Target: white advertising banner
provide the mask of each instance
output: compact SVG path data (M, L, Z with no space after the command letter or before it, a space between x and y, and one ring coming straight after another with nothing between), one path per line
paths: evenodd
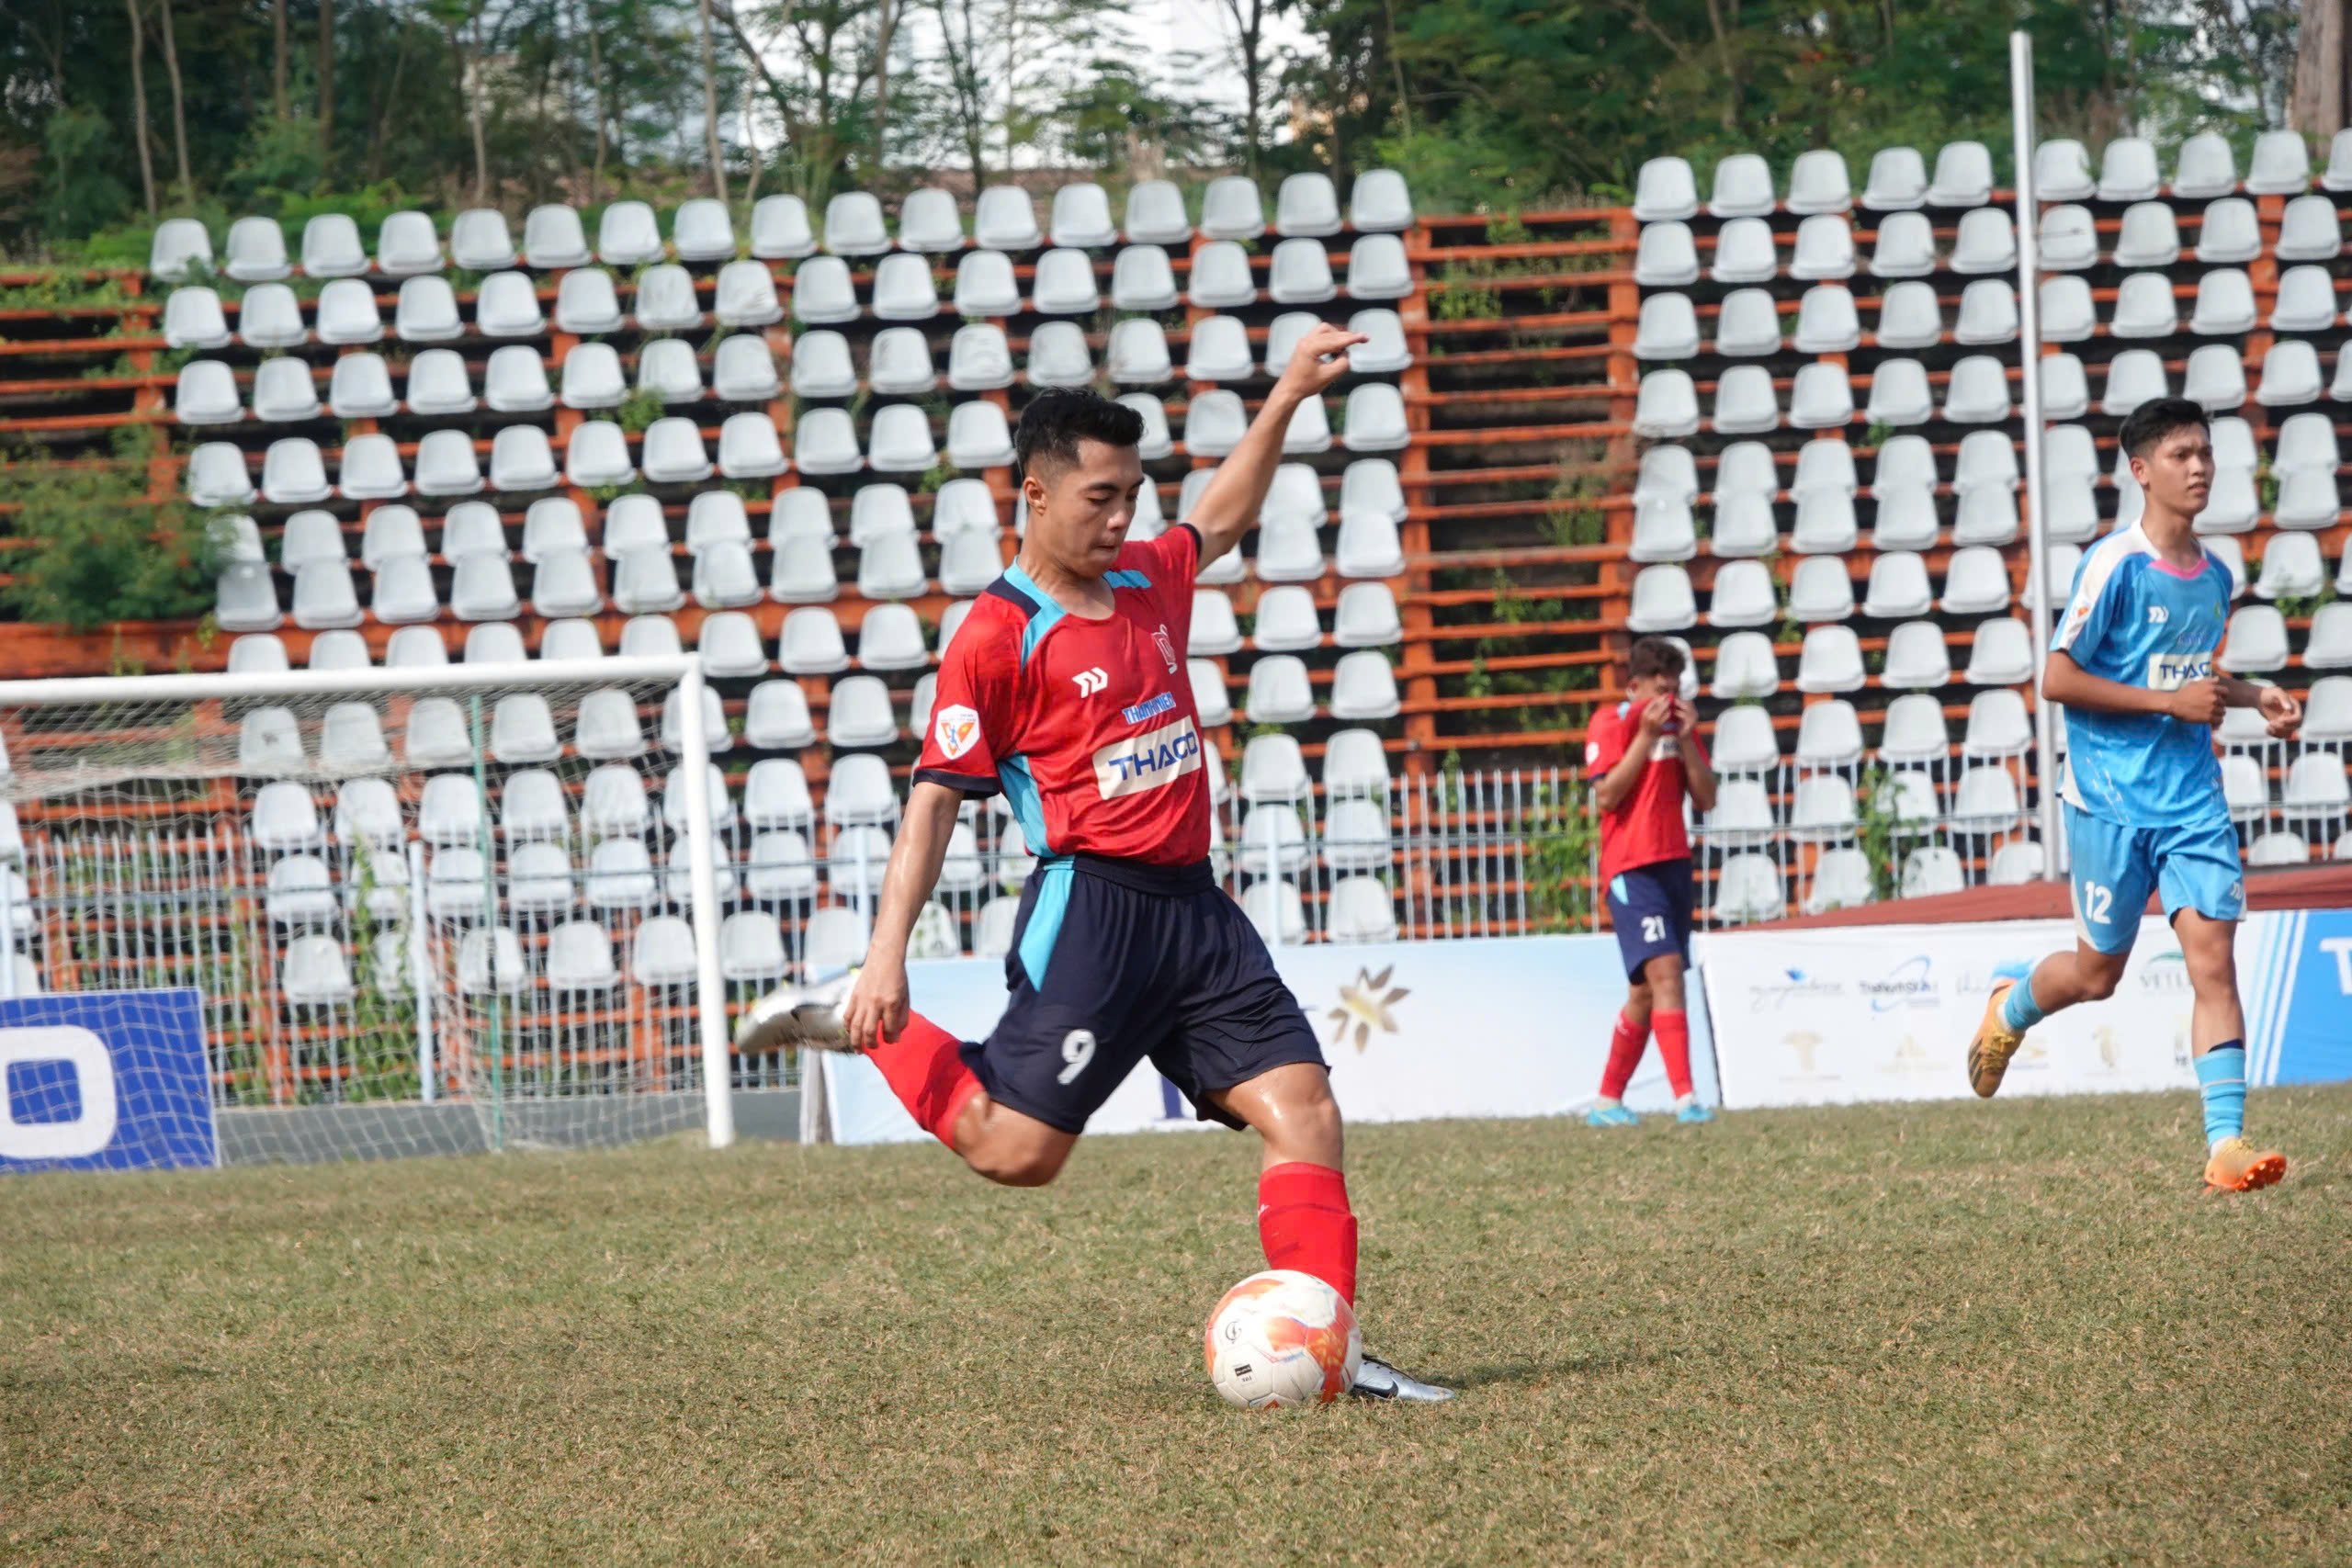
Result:
M2032 920L1977 924L1900 925L1702 934L1696 947L1708 999L1724 1106L1735 1108L1966 1097L1965 1053L1991 986L2000 977L2021 975L2045 953L2075 946L2075 931L2067 920ZM2194 1088L2189 1039L2191 993L2178 944L2165 920L2148 917L2114 998L2059 1013L2035 1028L2005 1079L2004 1095ZM2238 964L2250 1012L2254 1005L2257 927L2250 921L2238 930Z
M1355 1122L1580 1112L1592 1103L1616 1015L1625 998L1625 976L1613 937L1578 935L1358 945L1298 946L1275 949L1276 963L1321 1040L1343 1116ZM875 1069L861 1056L820 1056L829 1136L842 1144L924 1138ZM966 960L910 964L910 987L917 1009L944 1027L977 1039L991 1030L1006 1000L1001 963ZM1146 1061L1088 1123L1089 1134L1198 1126L1190 1105ZM1654 1046L1628 1089L1627 1103L1637 1111L1665 1111L1672 1101ZM1704 1017L1693 996L1692 1062L1700 1098L1715 1101Z

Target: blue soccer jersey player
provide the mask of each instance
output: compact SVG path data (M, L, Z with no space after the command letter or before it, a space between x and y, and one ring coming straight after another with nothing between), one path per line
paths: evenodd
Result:
M1997 983L1969 1050L1969 1077L1977 1095L1992 1096L2028 1030L2050 1013L2115 992L2151 893L2175 928L2194 991L2192 1043L2209 1145L2207 1184L2231 1191L2267 1186L2284 1176L2285 1157L2243 1137L2245 1072L2243 1016L2234 969L2233 937L2245 906L2244 877L2211 731L2228 707L2258 707L2273 737L2291 738L2302 716L2297 699L2283 691L2216 673L2215 660L2227 621L2233 585L2227 567L2195 537L2191 521L2205 506L2214 469L2205 414L2197 403L2170 398L2143 405L2125 421L2119 438L2146 500L2141 522L2104 536L2086 552L2042 673L2043 693L2066 709L2069 745L2063 797L2078 939L2075 950L2045 957L2023 983Z

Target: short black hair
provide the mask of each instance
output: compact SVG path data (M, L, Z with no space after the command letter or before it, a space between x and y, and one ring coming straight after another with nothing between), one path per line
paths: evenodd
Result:
M2143 457L2149 448L2172 433L2189 426L2210 429L2210 417L2200 404L2184 398L2164 398L2143 403L2125 418L2119 434L2119 444L2127 457Z
M1021 415L1014 435L1016 484L1041 462L1068 468L1078 463L1080 441L1090 439L1115 446L1136 447L1144 437L1144 420L1135 410L1089 390L1060 389L1043 391L1032 399Z
M1650 676L1660 676L1679 681L1687 662L1683 649L1672 639L1657 636L1647 636L1637 639L1632 646L1628 660L1629 679L1637 680Z

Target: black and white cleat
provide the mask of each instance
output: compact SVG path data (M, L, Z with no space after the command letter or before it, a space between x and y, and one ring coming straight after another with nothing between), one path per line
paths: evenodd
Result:
M1442 1403L1455 1398L1455 1391L1419 1381L1377 1359L1365 1355L1361 1361L1358 1375L1350 1393L1358 1398L1416 1403Z
M739 1016L733 1039L738 1052L763 1054L792 1047L842 1052L851 1050L839 1010L858 973L854 967L809 986L786 985L769 992Z

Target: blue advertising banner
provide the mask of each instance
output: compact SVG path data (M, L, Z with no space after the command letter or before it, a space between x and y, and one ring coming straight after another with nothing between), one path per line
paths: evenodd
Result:
M200 992L192 989L62 993L0 1000L0 1171L210 1166L218 1163L218 1145L209 1083Z
M1579 935L1277 948L1272 955L1321 1039L1342 1113L1351 1122L1580 1113L1593 1100L1627 984L1614 938ZM908 975L914 1005L923 1015L969 1039L986 1035L1004 1005L1003 966L998 960L910 963ZM832 1140L846 1144L924 1138L870 1064L861 1057L820 1056ZM1140 1065L1088 1124L1090 1133L1196 1127L1191 1106L1147 1063ZM1717 1102L1713 1055L1695 976L1690 986L1693 1069L1700 1099ZM1629 1088L1626 1101L1635 1111L1662 1111L1672 1100L1654 1045Z
M2257 916L2260 958L2254 983L2240 982L2246 998L2250 1081L2260 1084L2301 1084L2352 1080L2352 909L2274 911Z

